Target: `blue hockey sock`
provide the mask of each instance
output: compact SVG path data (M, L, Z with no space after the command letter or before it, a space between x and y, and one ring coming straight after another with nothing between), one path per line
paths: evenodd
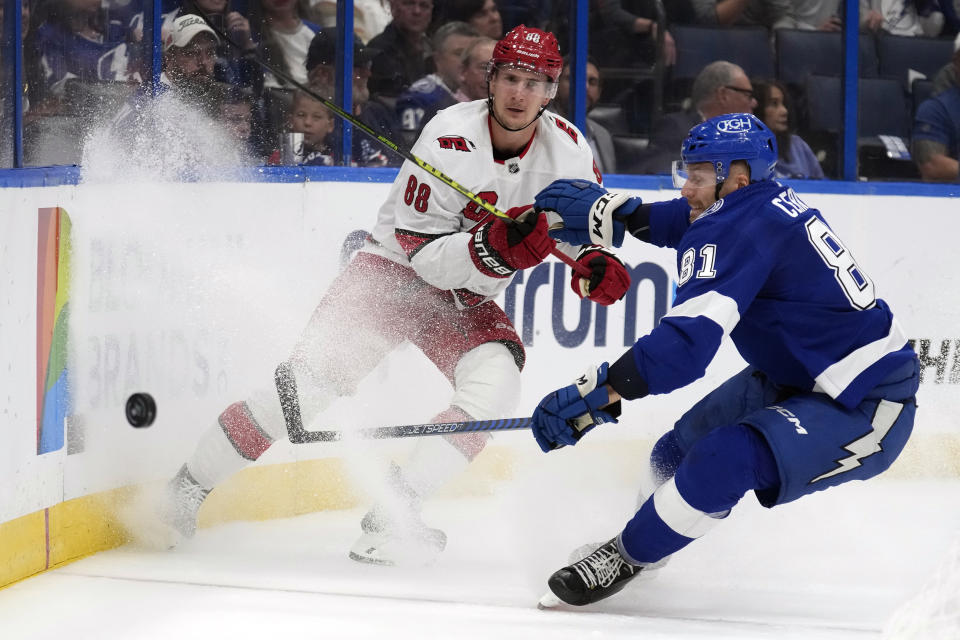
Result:
M620 537L621 547L630 561L638 564L656 562L682 548L708 531L719 520L709 514L724 513L734 506L747 491L772 487L779 483L779 475L773 453L761 435L747 425L733 425L716 428L695 444L679 464L675 476L660 486L627 524Z

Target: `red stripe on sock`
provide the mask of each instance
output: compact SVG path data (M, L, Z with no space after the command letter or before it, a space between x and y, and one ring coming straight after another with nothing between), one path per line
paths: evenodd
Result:
M238 402L229 406L220 415L219 422L226 435L238 453L244 458L251 461L256 460L271 446L273 441L261 430L252 416L245 402Z

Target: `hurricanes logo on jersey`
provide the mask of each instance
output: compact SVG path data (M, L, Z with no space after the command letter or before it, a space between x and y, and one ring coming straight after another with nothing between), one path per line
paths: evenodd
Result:
M554 118L554 121L557 127L569 135L572 140L576 143L577 141L577 134L575 130L569 125L563 121L558 118Z
M439 145L441 149L451 149L466 152L470 152L472 148L476 148L475 144L461 136L442 136L437 139Z

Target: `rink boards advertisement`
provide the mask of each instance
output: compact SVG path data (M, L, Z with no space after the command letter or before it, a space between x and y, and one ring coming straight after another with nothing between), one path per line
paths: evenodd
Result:
M389 183L305 182L97 185L0 189L4 294L0 300L0 344L6 366L0 370L4 447L0 448L0 524L68 500L170 477L192 451L200 434L225 406L271 383L275 365L284 359L317 302L369 230L388 191ZM822 194L800 192L805 203L820 208L894 311L920 355L924 369L914 441L942 453L945 441L955 451L960 429L954 417L960 409L960 306L954 245L960 231L956 198ZM676 286L675 253L628 240L621 253L634 280L626 299L607 309L579 300L570 289L570 268L552 259L517 276L500 300L528 349L518 416L529 415L543 394L568 383L590 366L617 358L669 310ZM401 347L368 376L355 396L338 401L314 428L356 429L424 422L446 407L451 391L445 379L412 347ZM652 397L627 405L619 423L590 434L598 443L656 439L693 402L744 365L728 340L702 379L668 396ZM338 444L294 445L280 441L256 465L272 465L342 455ZM157 400L157 420L150 428L134 429L125 420L124 401L133 392L148 392ZM535 446L528 433L501 434L497 442L525 452ZM919 474L957 473L926 454L916 457L933 462ZM662 200L678 195L671 191L636 191L643 199Z

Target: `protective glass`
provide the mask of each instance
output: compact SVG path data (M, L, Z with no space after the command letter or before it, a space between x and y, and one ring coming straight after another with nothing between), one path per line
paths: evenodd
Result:
M673 184L675 188L682 188L688 185L693 188L710 187L724 181L718 176L712 164L708 163L698 163L694 165L688 165L681 161L673 161L672 168Z
M542 75L511 65L502 64L490 69L494 75L492 79L494 84L503 89L509 91L519 90L533 95L540 99L546 98L553 99L556 94L558 85Z

